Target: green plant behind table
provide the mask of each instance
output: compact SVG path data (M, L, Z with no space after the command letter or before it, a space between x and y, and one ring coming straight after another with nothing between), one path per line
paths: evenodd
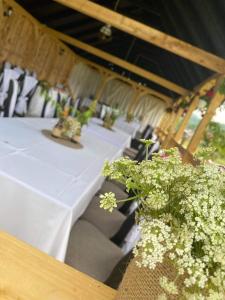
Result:
M211 154L206 151L199 152L200 164L195 167L189 164L183 164L178 149L169 149L154 155L152 160L137 162L124 157L117 160L112 163L106 162L104 166L104 175L125 185L128 192L132 192L134 196L123 200L117 200L112 192L101 195L101 207L110 211L117 207L117 202L137 200L139 207L136 217L136 221L139 225L141 233L141 239L133 250L138 259L140 267L154 269L158 263L163 263L165 256L174 265L177 271L177 278L174 283L163 277L159 282L165 293L161 298L166 300L169 295L178 293L176 280L183 280L183 288L179 299L208 299L215 300L224 299L225 287L225 174L215 165L207 163L203 157Z
M103 126L109 129L112 128L112 127L117 119L118 119L121 114L120 110L118 108L118 104L117 104L113 107L107 107L106 112L106 113L103 120L104 122L103 121Z
M200 147L207 147L211 146L215 148L215 150L212 154L212 155L211 159L219 163L221 163L225 164L225 125L223 124L218 123L214 122L210 122L204 135L204 137L200 145Z
M91 118L92 118L96 110L97 102L97 100L96 100L92 101L92 102L88 108L83 111L81 111L77 110L75 115L79 122L80 122L81 126L88 124L88 123L90 119Z

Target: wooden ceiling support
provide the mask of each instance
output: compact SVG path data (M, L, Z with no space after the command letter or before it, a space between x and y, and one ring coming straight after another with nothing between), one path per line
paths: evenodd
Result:
M188 43L178 39L174 37L164 33L156 29L127 17L91 1L85 0L53 0L59 3L87 15L104 23L110 24L114 27L118 29L134 36L147 42L155 45L166 50L200 65L204 67L219 73L225 73L225 60L213 54L203 50Z
M121 67L129 71L149 80L170 90L180 95L184 95L188 93L188 90L176 84L157 75L139 67L126 61L99 49L87 44L67 35L59 32L55 30L48 28L49 32L62 41L79 48L92 54L103 59Z

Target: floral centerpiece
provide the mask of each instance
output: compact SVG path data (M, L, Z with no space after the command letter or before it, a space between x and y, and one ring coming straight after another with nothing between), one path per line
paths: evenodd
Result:
M103 126L108 129L111 129L113 126L115 122L120 115L120 112L116 105L116 107L114 108L109 107L106 109L106 113L103 120Z
M81 130L81 125L79 121L75 118L72 117L68 115L68 110L64 110L60 115L57 123L52 130L52 134L54 137L66 139L70 140L74 142L78 143L80 142Z
M118 202L136 200L139 206L136 216L136 221L139 225L141 237L133 252L136 259L135 264L142 270L146 269L155 271L158 266L164 264L166 260L176 271L176 276L172 281L166 276L159 277L158 281L161 291L157 297L141 298L131 298L135 299L184 299L201 300L205 299L216 300L225 299L225 173L217 166L207 162L205 152L199 153L200 161L198 165L183 164L178 150L176 148L162 151L154 155L152 160L146 160L139 163L124 157L117 160L112 163L106 162L104 168L104 175L125 185L128 192L132 191L133 196L127 199L117 201L114 194L110 192L101 196L100 206L111 212L116 207ZM146 140L147 148L150 142ZM151 292L151 287L147 287Z
M134 120L134 115L133 114L128 112L126 115L126 122L130 123L131 122Z
M88 123L90 119L93 115L96 109L97 101L93 101L89 108L83 111L79 111L77 110L75 114L75 117L72 117L71 114L73 111L73 107L69 106L67 106L65 101L61 101L63 102L57 106L57 115L59 118L59 120L52 130L52 135L55 137L67 139L71 140L71 141L79 143L80 141L81 131L83 126Z

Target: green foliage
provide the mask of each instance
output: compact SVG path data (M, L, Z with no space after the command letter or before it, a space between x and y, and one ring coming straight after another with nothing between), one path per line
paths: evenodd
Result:
M76 117L80 123L82 127L83 126L86 125L92 117L96 110L97 100L93 100L88 109L82 112L81 111L77 111L76 113Z
M216 150L211 153L211 159L215 161L221 162L224 161L225 163L225 129L221 124L214 122L210 122L206 131L202 142L200 146L203 147L207 147L211 146Z
M225 79L223 79L221 84L220 85L218 89L219 93L225 95Z

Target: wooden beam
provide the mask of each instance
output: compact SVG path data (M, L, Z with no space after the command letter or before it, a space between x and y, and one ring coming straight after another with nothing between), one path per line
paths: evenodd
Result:
M112 55L92 46L78 40L74 38L64 34L52 29L48 28L49 32L62 41L79 48L92 54L103 59L121 67L129 71L158 84L181 95L187 94L189 91L180 86L155 74L143 69L124 60Z
M225 73L225 60L217 56L192 45L176 38L166 34L156 29L141 23L118 13L102 6L91 1L85 0L55 0L55 1L80 12L98 20L104 23L111 24L112 26L137 37L149 43L151 43L157 46L173 53L207 68L216 72L221 73Z
M0 0L0 32L3 26L3 20L4 16L3 18L4 13L3 8L3 4L2 0Z

